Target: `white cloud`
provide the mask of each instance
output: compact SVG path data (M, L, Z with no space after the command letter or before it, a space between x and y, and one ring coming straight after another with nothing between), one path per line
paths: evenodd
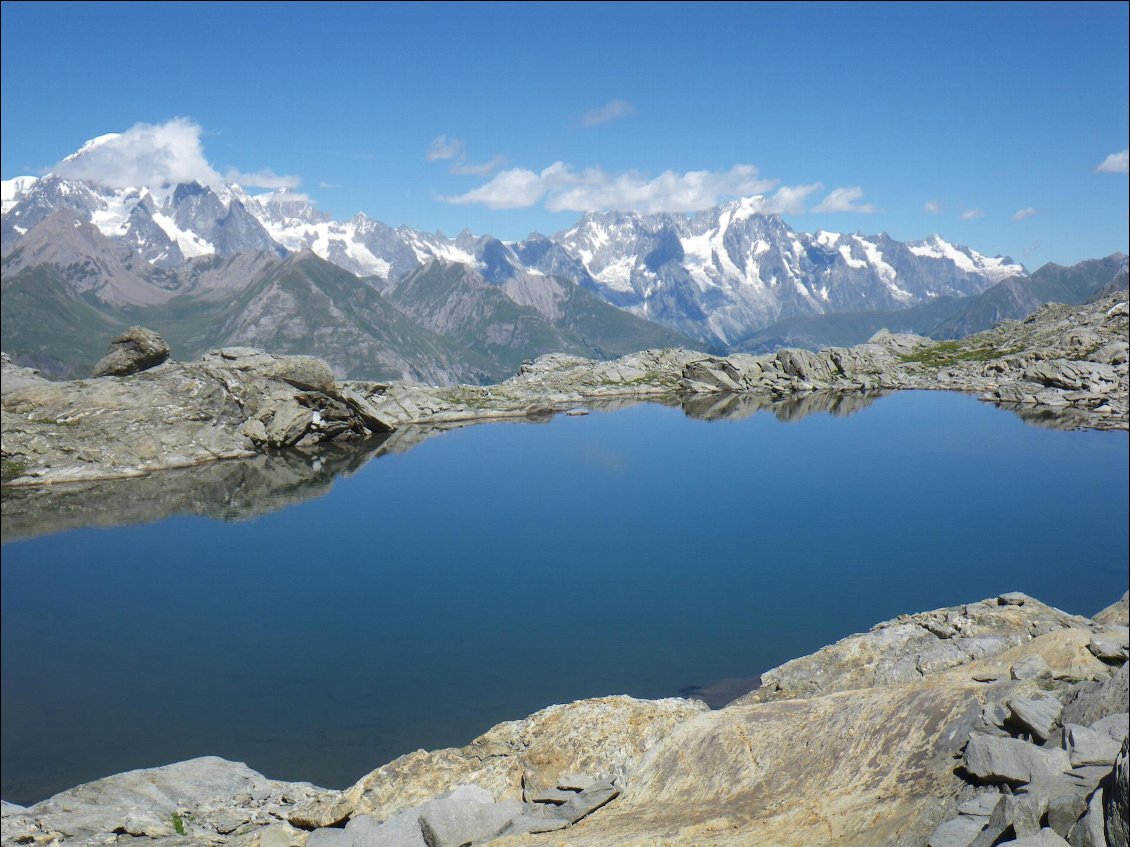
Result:
M466 161L465 157L460 156L459 160L452 165L450 169L451 174L465 175L486 176L494 172L505 160L503 156L497 154L487 161L482 163L471 163Z
M1096 172L1109 173L1126 173L1130 172L1130 149L1125 149L1117 153L1113 153L1107 156L1095 169Z
M264 169L253 172L242 172L235 169L230 169L223 175L226 182L232 182L247 186L261 187L273 190L282 188L289 189L297 188L301 183L300 177L275 174L271 169Z
M455 159L463 153L464 143L462 140L453 138L449 140L446 135L439 135L432 141L426 154L427 161L448 160Z
M711 207L729 198L761 194L775 187L779 181L759 178L757 167L750 165L735 165L726 172L690 171L680 174L668 170L651 179L635 171L613 175L599 168L575 170L561 162L556 162L539 173L525 169L512 169L501 172L486 184L462 195L444 198L447 202L461 204L479 203L495 209L526 208L542 200L549 211L632 210L646 213L661 212L691 212ZM766 205L794 211L803 207L803 200L815 187L801 186L794 188L783 187Z
M105 135L88 142L78 151L55 165L49 171L61 177L86 180L115 188L139 186L157 186L195 181L205 185L218 186L226 180L266 188L296 188L300 183L299 177L278 175L269 169L248 173L231 169L222 177L204 157L201 141L202 128L194 122L183 118L175 118L161 124L137 124L124 132Z
M331 183L323 180L318 183L319 188L326 189L335 189L340 188L340 185Z
M1036 209L1033 207L1026 207L1019 210L1013 214L1012 219L1014 221L1021 221L1036 215Z
M440 135L433 140L426 154L427 161L451 161L449 172L453 174L462 175L487 176L495 171L504 161L504 156L496 155L486 162L478 163L468 162L464 140L453 138L449 139L446 135Z
M500 173L485 185L459 196L442 198L447 202L458 204L482 204L493 209L525 208L533 205L543 197L547 189L542 176L532 171L521 169L511 169Z
M864 193L862 188L858 186L852 187L841 187L833 190L812 210L819 213L833 213L846 212L871 213L875 211L875 207L868 203L857 203Z
M928 201L923 205L923 209L926 213L931 214L937 214L940 210L940 204L934 201Z
M51 168L51 172L61 177L86 180L117 188L133 186L158 185L196 181L203 184L216 185L223 181L204 157L200 140L201 128L193 122L182 118L176 118L163 124L153 125L138 123L123 133L106 135L87 143L84 147Z
M960 220L967 221L983 217L985 213L981 208L971 208L963 211L960 215Z
M581 125L588 127L604 124L633 114L635 110L634 105L627 101L620 99L613 99L604 105L587 111L581 118Z
M809 195L824 188L822 183L818 183L796 186L782 186L770 197L765 198L763 202L763 211L772 214L783 214L796 215L805 213L805 203Z

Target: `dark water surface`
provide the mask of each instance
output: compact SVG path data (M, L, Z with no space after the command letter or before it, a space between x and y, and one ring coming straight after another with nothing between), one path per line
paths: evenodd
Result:
M1070 612L1092 614L1127 590L1127 433L1065 432L1028 425L1013 415L954 393L903 393L883 398L845 418L820 413L787 423L767 413L736 420L697 421L676 408L650 405L536 424L491 424L451 431L369 461L329 456L315 463L232 464L174 478L174 489L116 488L166 511L255 517L231 522L187 513L141 525L70 529L4 544L2 576L2 794L22 804L105 774L207 754L243 761L270 776L340 787L409 749L461 745L500 720L518 718L552 703L617 692L655 698L726 677L749 676L890 617L1020 590ZM5 499L6 538L34 534L33 517L47 530L115 519L90 517L112 499L93 490L62 507L35 500ZM210 489L219 486L226 506L208 507ZM121 520L146 519L136 502ZM282 480L262 487L261 469Z

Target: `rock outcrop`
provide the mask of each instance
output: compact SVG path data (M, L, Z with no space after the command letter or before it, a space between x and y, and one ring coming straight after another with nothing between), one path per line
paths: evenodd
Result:
M1088 648L1092 635L1118 625L1063 613L1022 594L1008 594L977 603L900 617L767 673L764 689L715 711L693 701L608 697L549 707L523 720L501 723L463 748L411 753L372 771L344 792L270 780L240 765L211 757L120 775L77 787L28 808L3 804L3 844L152 844L156 847L432 847L436 845L611 847L618 845L842 845L846 847L988 847L995 844L1122 845L1126 843L1127 728L1125 660L1102 660Z
M335 382L329 365L314 357L273 355L248 348L223 348L187 365L168 362L130 376L50 383L4 359L2 433L5 483L30 484L141 475L156 470L254 454L259 451L358 437L410 424L443 424L528 416L571 409L597 400L629 397L691 399L707 414L751 397L763 405L829 395L860 399L883 390L916 389L967 391L1030 416L1070 413L1069 426L1126 430L1128 423L1128 309L1122 293L1081 307L1045 306L1021 322L1009 322L961 341L941 342L883 331L861 346L820 351L781 350L769 355L714 357L683 349L647 350L608 363L554 353L523 365L515 376L497 385L438 388L412 383Z
M142 371L160 364L168 359L171 351L167 343L157 333L142 327L135 326L126 330L112 340L106 355L94 366L92 373L92 377L111 376L123 376Z

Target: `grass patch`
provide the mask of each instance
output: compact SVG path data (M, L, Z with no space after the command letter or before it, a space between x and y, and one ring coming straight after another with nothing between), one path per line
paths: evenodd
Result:
M25 474L27 469L24 463L4 458L0 460L0 482L7 483Z
M963 361L987 361L1022 352L1023 348L1012 348L1004 350L993 347L965 347L959 340L940 342L932 346L899 357L902 362L923 364L932 367L941 367Z
M178 812L174 812L171 816L171 821L174 829L177 834L182 836L187 834L187 830L184 817Z

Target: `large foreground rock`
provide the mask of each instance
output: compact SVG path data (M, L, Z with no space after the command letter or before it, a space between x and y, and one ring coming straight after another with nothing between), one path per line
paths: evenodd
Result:
M106 355L94 366L92 373L92 377L113 376L124 376L154 367L166 361L170 355L170 347L157 333L142 327L135 326L126 330L112 340Z

